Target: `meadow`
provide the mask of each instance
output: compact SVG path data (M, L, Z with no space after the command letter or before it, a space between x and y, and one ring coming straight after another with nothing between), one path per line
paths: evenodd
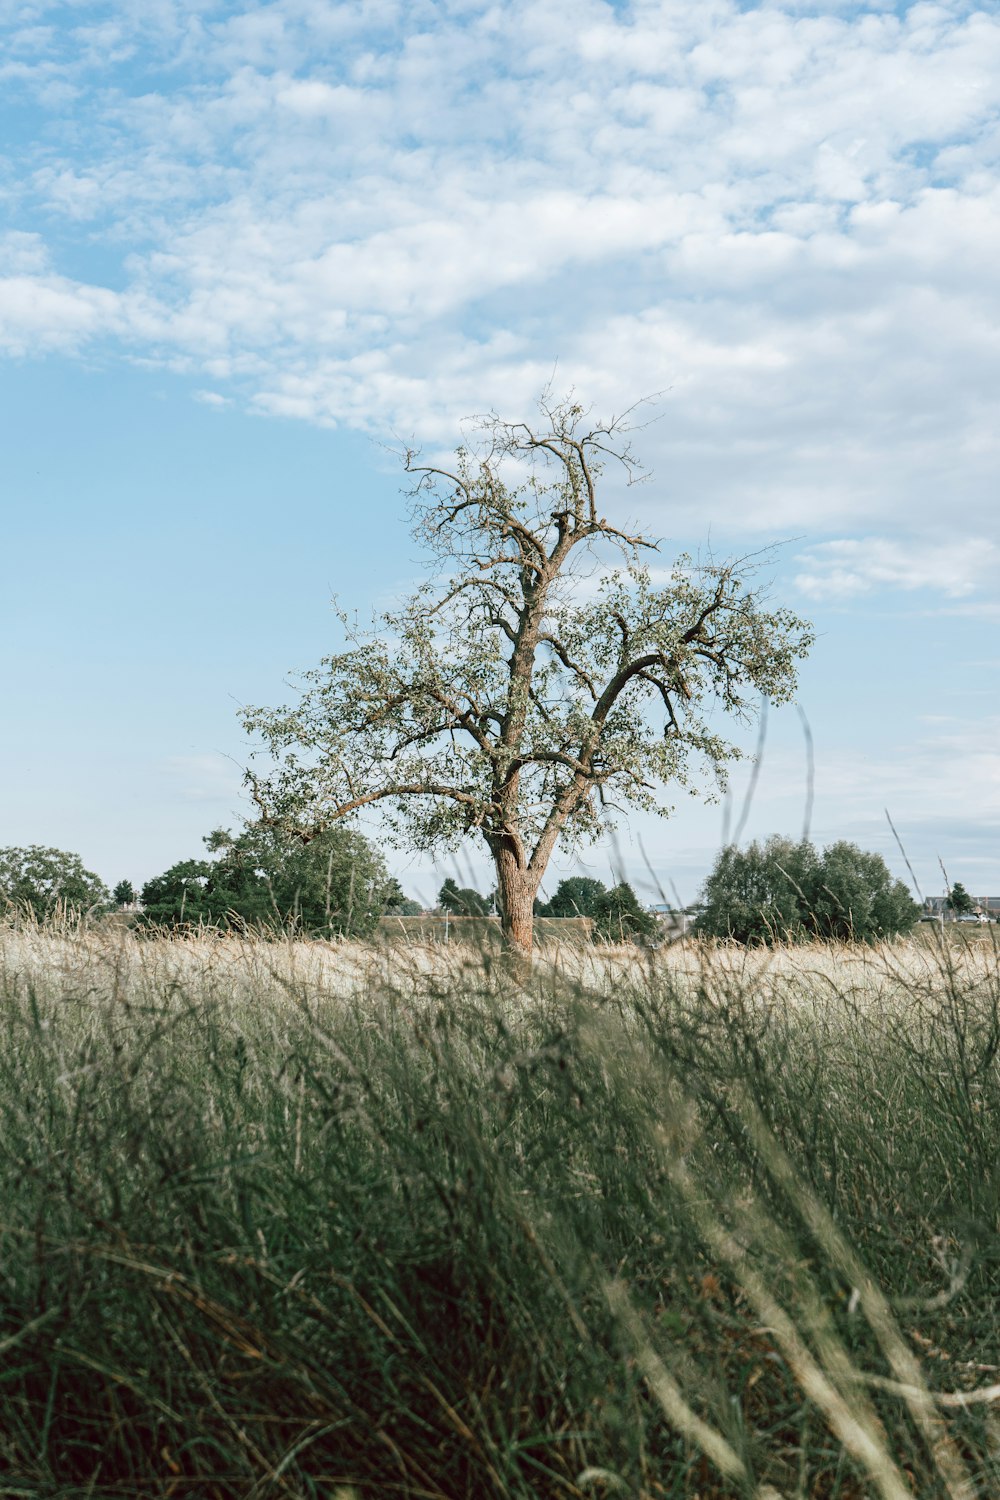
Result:
M43 929L16 923L0 931L0 1495L42 1497L519 1497L985 1497L1000 1494L1000 1070L1000 963L995 943L936 933L886 948L811 946L765 953L687 943L653 953L548 946L527 973L474 948L141 938L122 927Z

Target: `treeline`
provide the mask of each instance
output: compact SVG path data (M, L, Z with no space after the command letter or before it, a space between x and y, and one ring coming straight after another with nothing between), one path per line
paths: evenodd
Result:
M812 843L774 836L763 844L723 847L695 905L686 912L696 935L750 945L826 940L876 942L909 933L922 913L904 884L892 875L883 858L847 841L836 841L819 852ZM562 880L549 902L535 901L535 916L592 918L596 939L611 942L647 939L659 931L655 915L640 905L631 886L623 881L609 890L599 879L579 876ZM491 910L489 899L470 889L459 889L447 881L438 898L444 908L461 915L477 915ZM956 907L961 896L971 905L960 885L949 898Z
M136 890L128 879L111 889L72 852L38 846L0 850L0 906L29 911L42 921L60 910L99 914L134 907L132 920L138 928L178 931L204 929L295 931L308 936L370 936L383 915L416 915L422 906L406 897L397 879L389 873L381 855L363 835L340 824L306 842L263 824L251 824L238 835L219 828L203 839L208 857L180 861ZM596 878L572 877L561 882L550 902L536 902L537 915L591 918L596 941L623 942L652 937L657 928L655 917L643 907L626 881L609 888ZM486 916L496 911L496 899L447 878L438 893L437 910L456 916Z
M363 835L340 824L306 842L263 824L250 824L238 836L219 828L203 839L208 857L182 860L136 889L125 879L112 890L73 853L39 846L0 850L0 905L30 911L42 921L60 909L98 914L132 907L136 927L185 932L201 928L288 931L319 937L371 935L383 915L416 915L422 906L406 897L397 879L389 873L381 855ZM618 943L653 938L658 924L626 881L610 887L588 876L562 880L550 901L534 904L537 916L591 918L595 941ZM448 877L438 893L437 910L456 916L486 916L497 911L495 893L487 896Z
M0 907L29 910L42 920L60 909L96 913L130 907L136 927L172 931L202 928L286 931L322 937L371 935L383 915L415 915L423 908L407 897L370 840L340 823L306 842L270 826L251 824L238 834L219 829L206 836L206 857L178 862L137 890L123 880L112 891L72 853L39 846L0 849ZM774 837L763 843L722 849L690 915L696 935L751 945L816 939L873 942L908 934L922 913L904 884L892 875L881 856L842 840L819 851L810 842ZM535 916L590 918L596 942L654 941L660 929L655 914L643 906L627 881L609 887L594 877L576 876L562 880L549 900L535 902ZM457 917L498 914L497 898L446 879L438 894L437 910ZM952 911L973 907L961 884L948 897Z
M534 901L534 915L544 917L592 919L594 940L613 943L650 939L658 932L658 925L654 914L643 907L630 884L622 881L608 889L600 880L589 877L570 877L561 881L550 901ZM497 893L487 897L470 887L459 888L453 879L446 879L439 893L438 902L442 910L456 916L485 916L499 911Z
M367 936L384 913L413 909L379 853L360 832L338 825L306 842L260 824L251 824L237 836L219 828L204 839L209 857L180 861L149 881L137 893L129 881L121 881L112 891L72 853L39 846L0 850L0 904L31 911L41 920L60 909L97 913L138 905L133 920L138 927L192 930L199 927L294 931L313 936Z

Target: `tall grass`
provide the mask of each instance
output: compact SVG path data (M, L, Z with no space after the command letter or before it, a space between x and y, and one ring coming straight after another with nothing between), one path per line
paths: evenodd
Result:
M644 1496L988 1496L1000 1493L1000 1243L997 1239L1000 969L992 947L810 948L767 954L685 947L647 957L554 950L526 976L469 953L224 940L139 941L127 932L22 931L0 933L0 1494L32 1496Z

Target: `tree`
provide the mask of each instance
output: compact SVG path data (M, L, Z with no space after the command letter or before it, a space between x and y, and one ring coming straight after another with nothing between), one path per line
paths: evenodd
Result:
M172 927L203 924L221 927L254 927L299 931L313 935L366 935L375 928L391 882L381 857L358 831L337 825L306 844L276 827L254 823L235 836L227 830L215 830L203 841L217 860L185 860L145 885L142 895L145 922Z
M956 882L953 886L947 899L948 908L957 915L964 915L971 914L974 909L974 902L962 883Z
M117 908L122 908L132 905L136 899L136 893L132 884L129 880L125 879L117 883L112 892L112 901Z
M537 906L536 914L548 917L595 917L600 901L609 894L603 882L590 877L575 876L564 879L560 882L550 901Z
M206 860L186 860L175 864L162 874L146 882L141 891L141 924L175 928L188 925L215 924L217 912L211 898L209 884L214 868L211 862Z
M249 826L231 845L220 860L220 890L229 896L231 909L246 920L295 929L316 936L365 936L373 932L382 913L389 877L383 858L359 831L345 826L333 826L307 842L290 836L287 830L257 823Z
M389 877L385 890L383 900L383 911L385 915L405 916L420 915L423 909L420 903L406 897L398 880L394 877Z
M444 882L438 894L438 904L448 913L458 916L484 916L489 914L491 901L472 888L458 888L453 878L449 877Z
M29 909L41 919L61 908L83 913L108 906L110 900L109 892L99 876L85 868L78 854L38 845L0 849L0 903Z
M838 840L819 855L813 845L774 836L762 846L754 842L743 851L731 845L721 851L699 897L703 908L694 922L695 933L753 945L800 941L813 937L869 942L909 932L920 914L904 884L894 878L880 855L861 850L856 844Z
M655 917L641 906L630 884L626 882L620 882L600 897L596 904L595 914L594 937L609 943L622 944L642 937L651 936L657 929Z
M811 844L801 844L775 836L762 846L755 842L743 850L731 845L722 849L698 899L702 908L692 927L700 935L733 939L741 943L756 944L799 940L810 934L806 924L810 897L800 895L800 891L812 891L815 881L816 853Z
M852 941L873 941L908 932L919 918L920 910L903 882L893 877L881 856L861 850L855 843L839 841L825 848L820 871L821 878L812 898L812 918L823 937Z
M740 750L713 728L718 707L740 721L751 720L761 699L786 702L794 690L796 664L812 642L808 625L786 610L768 610L748 562L697 565L682 556L664 580L639 560L655 541L607 521L597 491L603 460L616 459L631 479L636 467L620 421L591 425L580 405L544 405L540 430L490 417L480 422L477 448L461 447L451 470L422 464L408 451L404 466L414 477L414 532L430 551L434 574L398 611L380 615L372 632L359 631L341 614L348 647L306 674L298 702L284 709L246 709L244 722L270 767L248 769L247 782L265 820L291 827L305 840L363 809L381 808L389 837L421 850L456 848L468 834L483 839L494 861L504 937L518 950L531 950L534 899L556 844L571 847L599 835L607 817L630 806L664 813L663 784L692 788L701 770L715 788Z

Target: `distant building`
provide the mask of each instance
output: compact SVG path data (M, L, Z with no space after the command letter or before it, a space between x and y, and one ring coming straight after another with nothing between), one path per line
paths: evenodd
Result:
M1000 917L1000 896L984 896L970 895L973 912L980 913L992 918ZM941 917L946 921L953 919L953 914L948 907L948 896L942 895L925 898L924 909L928 914Z
M681 937L686 935L690 929L695 915L691 909L676 909L664 903L652 904L648 909L657 920L664 934L669 937Z

